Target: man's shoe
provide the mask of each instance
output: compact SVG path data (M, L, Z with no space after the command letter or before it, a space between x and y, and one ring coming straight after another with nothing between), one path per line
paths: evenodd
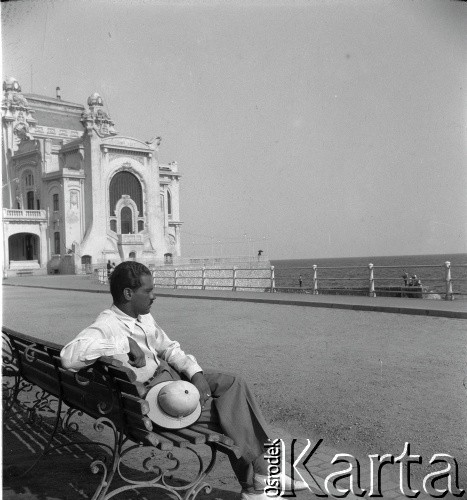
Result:
M281 485L285 491L299 491L303 490L308 489L308 485L305 481L299 480L294 480L292 488L292 479L287 476L280 476L281 480L285 479L285 484ZM267 485L268 476L258 474L254 474L254 486L255 490L263 490Z

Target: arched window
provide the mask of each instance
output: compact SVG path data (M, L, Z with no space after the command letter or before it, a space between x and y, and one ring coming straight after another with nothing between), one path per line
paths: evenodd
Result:
M129 234L133 232L132 213L132 212L131 208L126 206L122 208L121 213L121 234Z
M59 211L59 195L57 194L53 194L53 211Z
M167 212L170 217L172 214L172 208L171 195L170 191L167 190Z
M30 210L34 210L34 191L28 191L27 194L27 209Z
M129 172L124 171L116 174L111 180L109 190L109 207L110 215L114 216L117 203L123 195L129 195L131 199L135 202L139 212L139 216L143 216L142 190L141 183L135 175Z
M60 234L59 232L55 232L54 235L54 253L58 255L59 253L60 255Z

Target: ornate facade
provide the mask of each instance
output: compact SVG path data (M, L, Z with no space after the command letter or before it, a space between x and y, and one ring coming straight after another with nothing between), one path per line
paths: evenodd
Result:
M94 93L87 101L87 107L62 100L58 88L56 98L21 93L20 85L13 77L3 83L4 96L2 103L2 160L4 260L4 275L29 272L40 273L74 273L89 272L109 261L117 263L123 260L135 259L146 264L168 262L180 255L179 174L176 162L164 165L158 161L159 137L147 142L118 135L99 95Z

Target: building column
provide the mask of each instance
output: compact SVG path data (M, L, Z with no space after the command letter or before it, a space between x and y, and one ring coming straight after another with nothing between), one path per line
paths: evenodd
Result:
M40 268L44 270L47 266L48 257L47 252L47 239L46 224L44 223L40 223L40 253L39 260Z
M175 227L175 231L176 245L175 247L177 256L180 256L181 254L180 232L180 226L177 224Z
M9 223L4 221L3 226L4 255L3 270L3 274L6 278L6 274L9 269Z

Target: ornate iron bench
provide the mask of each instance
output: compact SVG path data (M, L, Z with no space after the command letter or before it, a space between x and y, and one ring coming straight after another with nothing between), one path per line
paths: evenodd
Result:
M93 500L105 500L118 495L125 499L131 490L156 489L163 490L178 499L194 500L201 491L208 493L213 488L204 480L216 463L218 452L239 457L239 451L231 439L220 433L198 424L185 429L169 431L156 427L147 416L150 407L143 397L145 391L144 386L135 381L135 373L111 358L102 358L91 366L77 373L73 373L62 368L59 355L61 346L25 335L3 327L3 399L4 423L16 412L21 412L28 422L50 431L40 453L28 467L15 473L24 476L46 455L59 448L69 450L74 443L82 450L84 444L96 448L99 458L92 457L90 468L93 473L101 475L98 485L92 496ZM83 442L78 423L83 412L93 419L93 428L99 436L104 429L112 437L106 441L102 439ZM128 476L128 468L121 465L131 456L132 466L135 460L134 455L142 462L136 478ZM189 476L195 474L194 479L173 478L174 472L179 470L182 462L192 469ZM72 437L63 444L55 438L64 433ZM160 455L168 466L163 467L154 463ZM48 426L41 426L43 415L48 415ZM199 445L205 445L203 457ZM186 460L178 458L180 452ZM140 479L142 469L145 477Z

